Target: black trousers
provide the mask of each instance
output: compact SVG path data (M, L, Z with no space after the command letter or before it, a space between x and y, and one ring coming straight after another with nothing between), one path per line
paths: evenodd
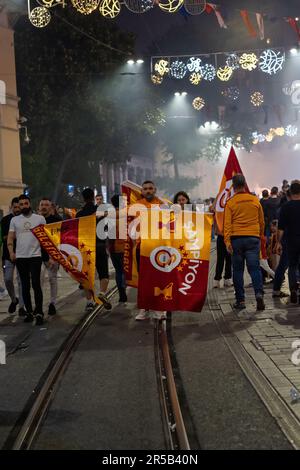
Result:
M290 291L297 291L298 289L298 277L300 269L300 240L291 240L293 241L288 240L288 258L289 268L288 272L289 284Z
M43 295L40 280L42 261L42 257L34 257L30 258L18 258L16 261L17 268L21 279L23 299L27 313L33 313L30 289L32 283L32 287L34 291L35 305L35 314L39 314L43 315Z
M224 279L231 279L232 275L232 265L231 256L227 251L226 246L224 242L224 237L218 234L217 239L217 259L216 270L214 279L218 281L222 279L223 270L224 266L224 261L225 263L225 274Z

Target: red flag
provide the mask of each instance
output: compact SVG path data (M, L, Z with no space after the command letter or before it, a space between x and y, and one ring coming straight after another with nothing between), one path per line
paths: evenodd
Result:
M240 13L245 25L248 30L249 33L251 37L256 37L257 35L255 30L250 20L248 11L246 10L241 10Z
M174 219L170 211L162 210L161 215L164 222L159 229L157 238L146 236L141 238L140 265L140 273L138 289L138 307L159 311L193 311L200 312L205 301L207 286L209 267L212 215L196 212L188 212L188 215ZM142 215L141 223L150 226L151 220L151 210L147 209Z
M300 29L295 19L290 17L287 20L290 25L296 33L297 34L299 43L300 43Z
M232 181L232 177L236 174L243 174L238 160L235 151L232 146L231 148L225 168L224 172L215 204L215 218L218 230L220 234L223 234L224 215L224 211L227 200L233 195ZM249 192L248 186L247 191Z

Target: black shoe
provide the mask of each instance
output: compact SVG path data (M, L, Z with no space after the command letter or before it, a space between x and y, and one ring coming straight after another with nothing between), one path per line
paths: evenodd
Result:
M57 312L56 311L55 305L52 303L50 303L49 306L48 311L48 315L52 316L56 315Z
M39 314L37 314L35 318L36 318L36 325L39 326L44 324L44 322L43 315Z
M119 294L119 303L123 303L127 302L127 297L125 289L120 289Z
M257 311L261 311L265 310L265 305L263 297L257 297L256 300L257 307Z
M19 302L18 298L17 297L15 302L11 302L11 304L10 304L8 309L8 313L15 313L16 309L17 306Z
M19 316L21 317L25 317L27 314L25 309L23 308L25 307L20 307L18 313Z
M99 292L98 297L101 301L103 304L105 309L107 310L111 310L112 308L112 304L111 304L103 293L100 293Z
M25 324L26 323L30 323L33 322L34 318L33 314L31 313L28 314L27 312L26 315L24 319Z
M297 291L291 291L290 300L291 303L293 304L297 304L298 302L298 300Z
M246 308L244 300L243 302L236 302L233 306L234 309L238 310L242 310Z

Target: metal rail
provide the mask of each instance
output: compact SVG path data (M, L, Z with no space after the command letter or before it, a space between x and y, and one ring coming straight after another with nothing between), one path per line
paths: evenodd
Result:
M96 318L104 309L103 305L100 305L85 316L73 329L60 348L44 373L28 401L25 406L21 416L9 435L2 449L21 450L28 450L31 446L57 389L60 381L68 365L72 355L79 341L86 332ZM110 298L118 291L116 286L109 291L107 297Z

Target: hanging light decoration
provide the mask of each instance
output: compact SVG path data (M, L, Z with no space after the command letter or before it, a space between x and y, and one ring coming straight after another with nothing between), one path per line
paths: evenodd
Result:
M187 12L191 15L199 15L205 11L206 5L206 0L184 0L184 7Z
M193 100L192 104L195 110L200 111L205 105L205 100L201 97L197 97Z
M180 9L183 4L183 1L185 0L159 0L158 7L165 12L170 13L175 13Z
M258 107L262 105L264 102L264 98L263 94L257 91L251 95L250 101L254 107Z
M298 134L298 130L297 126L293 125L289 125L285 128L285 132L288 137L294 137Z
M71 0L71 2L74 8L80 13L86 15L90 14L99 7L100 0Z
M190 75L189 79L191 84L196 85L197 85L201 82L202 78L201 74L196 72L194 72Z
M38 28L42 28L47 26L50 23L51 19L51 15L49 11L46 7L36 7L31 11L29 15L29 19L32 25Z
M224 68L220 67L217 72L217 74L218 78L222 81L229 81L233 74L233 69L230 67L226 65Z
M197 57L198 58L192 57L188 60L186 67L187 65L187 69L191 72L195 72L199 73L201 70L202 65L202 61L201 58Z
M230 100L234 101L238 100L238 99L240 95L240 91L238 87L233 86L227 88L221 92L224 97Z
M264 50L259 59L259 67L262 72L272 75L272 74L276 74L278 71L282 70L284 62L285 62L285 55L279 51L275 51L271 49L266 49L268 50Z
M114 18L119 14L121 10L121 6L119 0L102 0L99 6L99 10L102 16L113 19Z
M152 8L153 8L154 4L154 0L124 0L125 6L132 12L137 14L141 14L146 12Z
M238 69L240 66L240 58L237 54L233 53L226 58L226 65L234 70Z
M156 63L155 64L154 69L159 75L163 76L168 73L169 73L169 63L167 60L161 59Z
M214 80L214 79L216 75L216 71L215 67L211 64L210 64L207 63L202 66L200 71L201 75L204 80L210 81Z
M255 53L243 53L240 58L239 62L241 67L245 70L251 71L257 68L258 59Z
M156 85L160 85L161 84L163 80L163 76L155 74L152 74L151 77L152 82Z
M176 60L177 61L172 62L170 66L170 73L173 78L179 79L183 79L187 72L187 69L185 64L184 63L184 62Z

